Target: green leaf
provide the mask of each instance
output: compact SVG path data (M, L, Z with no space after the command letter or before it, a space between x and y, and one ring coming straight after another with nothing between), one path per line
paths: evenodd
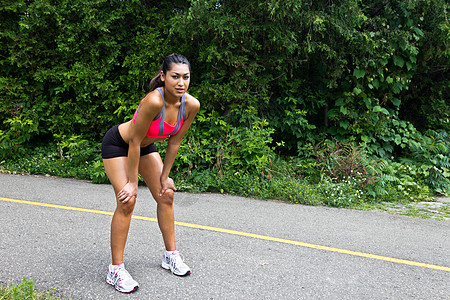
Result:
M327 114L328 117L331 118L335 117L339 115L339 110L336 108L332 108L334 109L330 109Z
M405 63L405 62L403 58L399 56L394 56L394 63L396 66L403 67Z
M424 37L424 34L422 30L416 27L415 26L414 30L419 36Z
M348 120L344 120L340 122L340 126L345 129L347 129L349 125L349 121Z
M397 98L391 98L391 102L396 106L398 106L396 107L400 106L401 102L401 100Z
M387 115L391 114L389 112L386 108L382 108L381 111L383 114Z
M343 106L345 102L346 101L342 98L340 98L336 101L335 105L338 106Z
M379 105L375 106L374 106L372 110L374 112L378 112L382 111L382 110L381 106L377 106Z
M398 83L395 83L392 88L392 92L393 90L394 94L398 94L401 90L401 84L400 87Z
M372 83L375 88L378 89L380 85L380 83L378 79L374 79Z
M413 68L413 64L411 64L411 63L407 61L406 64L408 72L409 71Z
M366 72L364 71L366 70L359 69L355 69L353 73L354 76L358 79L363 78Z
M353 92L357 95L361 93L362 91L362 90L356 87L353 89Z

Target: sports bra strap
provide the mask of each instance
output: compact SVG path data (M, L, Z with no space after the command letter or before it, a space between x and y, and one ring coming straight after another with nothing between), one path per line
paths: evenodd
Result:
M171 135L177 132L179 128L181 122L181 118L182 116L184 121L185 119L185 101L186 95L184 94L181 99L181 103L177 119L176 125L173 132L172 132L167 135ZM156 120L160 117L161 117L159 127L159 135L161 136L165 135L163 133L164 125L165 109L165 105L164 94L161 88L160 87L156 89L160 92L163 100L163 106L161 111L157 116L155 119Z

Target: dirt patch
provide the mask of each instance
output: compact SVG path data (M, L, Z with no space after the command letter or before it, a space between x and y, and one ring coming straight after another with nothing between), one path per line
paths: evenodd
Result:
M450 197L438 197L434 201L403 204L395 203L389 203L387 202L383 203L381 209L389 212L395 214L405 215L424 218L427 218L446 221L450 219Z

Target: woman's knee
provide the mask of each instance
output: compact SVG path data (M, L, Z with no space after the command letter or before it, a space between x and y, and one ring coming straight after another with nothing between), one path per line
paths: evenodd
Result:
M158 196L156 200L158 204L167 205L173 205L174 197L174 191L170 189L169 190L165 190L167 191L161 196Z
M117 210L126 215L131 214L132 214L135 206L136 200L135 196L134 198L133 196L128 202L124 203L121 203L123 202L117 200Z

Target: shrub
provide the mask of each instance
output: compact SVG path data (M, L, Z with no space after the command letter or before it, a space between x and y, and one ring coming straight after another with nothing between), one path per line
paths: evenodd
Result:
M180 147L178 156L174 166L176 173L188 176L192 173L192 170L215 170L220 175L224 173L226 169L237 171L264 172L264 170L270 163L274 156L274 152L270 145L272 141L271 135L273 131L268 125L267 121L258 117L250 110L245 111L238 119L240 123L239 126L234 126L228 122L216 112L208 113L202 109L198 114L194 122ZM165 155L166 141L159 146L162 157Z
M390 161L383 161L375 173L378 178L377 182L367 188L367 193L373 201L399 202L410 201L430 200L432 194L429 188L421 178L423 174L423 170L421 168L414 165L406 164Z
M352 180L352 184L358 182L360 190L363 190L369 185L375 182L377 178L374 174L377 162L373 160L368 160L366 150L361 146L354 146L352 143L343 141L337 141L336 139L332 141L328 140L318 144L314 148L314 152L317 162L323 173L337 183Z
M354 207L359 205L363 203L365 198L365 194L361 188L363 179L359 179L354 177L348 177L338 181L334 178L332 179L326 178L319 184L317 188L321 191L322 195L323 203L329 206L342 208L347 207Z
M410 143L410 156L401 160L403 163L416 166L420 176L420 179L426 183L434 192L448 196L450 195L450 137L447 132L443 130L439 132L429 130L423 135L418 133L418 140L414 143Z
M47 144L43 146L24 148L25 152L22 156L13 160L10 159L1 161L2 168L14 172L33 174L53 175L64 177L73 177L81 179L93 180L96 183L103 183L108 182L101 159L100 147L99 143L90 142L81 138L81 136L74 135L67 137L64 135L54 135L58 141L57 144Z
M8 286L4 286L0 283L0 299L5 300L22 300L26 299L39 300L57 300L62 298L52 296L50 291L43 293L37 292L34 286L34 280L29 280L24 277L21 284L15 285L10 287Z

